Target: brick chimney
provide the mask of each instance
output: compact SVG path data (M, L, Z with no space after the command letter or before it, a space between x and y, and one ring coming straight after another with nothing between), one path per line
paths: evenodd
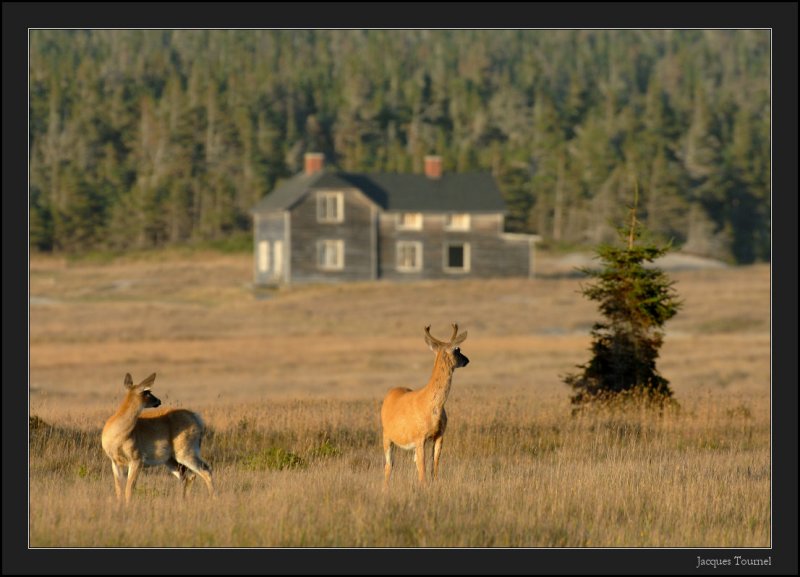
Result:
M304 171L306 175L311 175L323 170L324 166L324 153L310 152L304 154Z
M428 178L435 179L441 178L442 174L442 160L441 156L435 155L429 155L424 157L425 167L425 174Z

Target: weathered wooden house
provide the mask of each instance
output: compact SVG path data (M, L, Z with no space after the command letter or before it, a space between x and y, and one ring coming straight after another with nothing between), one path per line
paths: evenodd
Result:
M425 175L399 174L362 174L325 170L323 154L310 153L305 155L305 170L276 188L254 207L254 277L256 285L384 279L421 279L467 277L532 277L534 270L534 245L538 236L504 233L505 203L493 177L487 173L443 174L440 156L425 157Z

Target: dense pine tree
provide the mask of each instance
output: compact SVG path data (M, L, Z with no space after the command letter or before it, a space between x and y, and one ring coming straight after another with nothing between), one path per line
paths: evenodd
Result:
M630 223L618 229L619 245L601 245L595 250L603 266L598 270L587 268L583 271L596 280L582 289L583 294L589 299L597 302L604 320L594 324L592 331L592 357L587 364L579 366L581 373L567 375L564 380L575 392L571 401L578 406L593 401L608 401L623 398L651 401L661 405L673 397L668 380L657 371L656 361L663 339L663 324L678 312L681 304L670 280L665 273L656 267L646 265L667 253L671 248L642 241L643 228L636 216L636 202L630 213Z
M304 151L323 151L330 164L352 171L421 172L425 154L442 154L446 170L492 170L509 201L509 229L538 233L549 243L575 245L608 241L614 233L605 222L629 192L630 173L641 176L643 219L654 235L696 252L741 263L770 259L769 30L617 30L32 30L30 46L30 243L34 249L72 251L156 246L227 238L250 231L249 209L274 186L300 169Z

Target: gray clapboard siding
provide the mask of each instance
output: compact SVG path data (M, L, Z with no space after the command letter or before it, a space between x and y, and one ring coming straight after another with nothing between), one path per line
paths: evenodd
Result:
M380 233L380 277L393 280L414 279L432 279L466 277L529 276L528 242L508 242L501 237L503 214L471 214L469 231L447 230L445 226L445 214L423 214L422 230L402 230L397 228L397 213L385 212L380 215L379 229ZM402 272L397 270L397 241L413 241L423 243L423 261L421 270L413 272ZM449 244L469 244L470 260L469 269L463 272L446 271L445 264L446 251Z
M292 245L291 258L292 282L317 282L371 280L376 277L375 260L372 253L375 236L373 232L375 211L371 202L357 189L344 189L342 190L316 190L307 195L290 210ZM344 218L342 222L333 223L319 222L317 216L317 195L321 192L341 192L344 196ZM318 267L318 242L322 240L340 240L344 242L344 267L340 270L323 270Z

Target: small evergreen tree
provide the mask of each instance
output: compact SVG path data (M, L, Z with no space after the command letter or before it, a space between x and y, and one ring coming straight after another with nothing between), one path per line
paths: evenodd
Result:
M630 211L630 224L617 229L623 246L600 245L596 251L604 266L601 270L581 269L586 274L598 280L582 289L582 293L591 300L598 302L604 321L595 323L591 332L593 340L591 349L593 356L587 364L578 366L580 373L567 375L563 380L576 392L571 398L573 404L580 405L592 401L606 401L623 398L633 398L655 402L659 405L671 400L673 394L666 379L659 374L656 368L656 361L663 338L662 325L676 314L681 305L673 288L673 283L659 268L643 266L645 262L651 263L671 250L671 245L660 247L646 243L637 244L643 234L643 226L636 219L636 201Z

